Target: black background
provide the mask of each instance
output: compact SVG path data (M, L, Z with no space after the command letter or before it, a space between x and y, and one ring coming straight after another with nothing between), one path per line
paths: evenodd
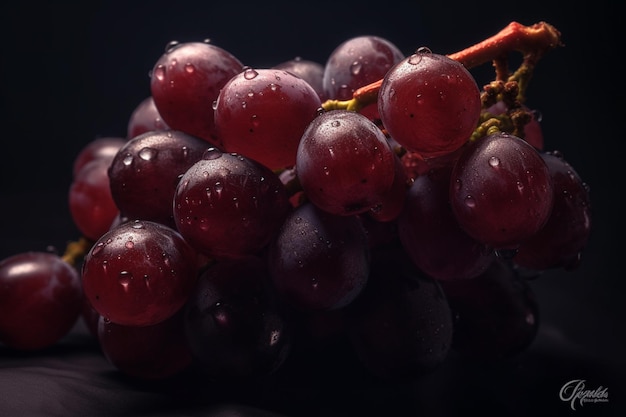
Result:
M127 120L135 106L150 93L148 73L170 40L187 41L207 39L235 54L244 64L257 67L270 66L297 56L323 63L337 44L354 35L375 34L391 40L407 55L422 45L438 53L452 53L492 35L514 20L527 25L545 20L560 29L565 46L554 50L541 60L529 87L527 104L541 112L547 150L560 150L590 187L593 207L593 232L580 267L573 272L551 271L534 283L545 323L536 345L550 349L557 357L562 343L570 349L565 353L616 372L612 376L594 372L590 385L605 385L623 379L624 322L623 221L621 201L625 188L621 161L624 148L624 85L621 61L624 19L607 0L557 8L548 2L389 2L309 2L303 3L222 1L91 1L79 5L38 1L11 3L1 8L0 149L0 258L26 250L44 250L50 245L62 249L66 242L79 236L68 214L66 199L73 159L82 147L98 136L125 136ZM611 403L626 402L626 394L619 386L609 387ZM487 65L474 71L479 82L488 80L493 70ZM567 381L560 374L554 377L558 387ZM591 379L591 373L572 376Z

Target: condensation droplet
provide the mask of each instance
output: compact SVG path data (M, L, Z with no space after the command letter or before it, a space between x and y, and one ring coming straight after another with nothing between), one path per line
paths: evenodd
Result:
M158 65L156 69L152 72L152 76L153 76L159 81L163 81L165 78L166 73L166 69L164 65L160 64L161 65Z
M132 249L134 246L134 242L133 242L129 240L125 243L125 247L128 249Z
M340 121L336 120L335 120L331 122L331 126L334 127L339 127L341 125Z
M144 226L142 222L138 220L135 220L131 227L134 229L143 229Z
M127 271L121 271L118 278L119 283L126 288L127 288L129 284L130 284L133 277L131 273Z
M473 196L469 195L467 195L464 200L465 205L470 208L474 208L476 204L476 202Z
M258 74L259 73L255 70L251 68L246 68L243 75L246 80L251 80L255 78Z
M360 72L362 68L362 66L361 62L357 61L354 61L350 66L350 71L352 75L358 75Z
M179 42L175 40L171 40L173 41L168 42L165 47L165 53L169 53L171 52L179 46Z
M127 166L131 165L133 160L133 156L129 154L128 154L123 158L122 163L126 166Z
M145 147L140 150L138 154L140 158L146 161L150 161L152 159L156 156L158 152L155 148Z
M211 147L206 150L203 155L202 159L207 160L214 160L219 158L222 156L222 152L219 149Z
M500 160L498 157L494 156L493 156L488 159L488 161L489 165L493 167L498 167L500 164Z
M190 74L195 72L195 68L193 64L190 63L186 63L184 67L185 71Z

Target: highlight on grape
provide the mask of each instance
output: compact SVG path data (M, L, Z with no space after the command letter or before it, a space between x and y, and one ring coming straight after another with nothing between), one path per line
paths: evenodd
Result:
M370 35L345 40L322 64L298 58L265 69L248 66L228 51L209 42L169 43L150 71L150 94L129 116L126 136L93 139L75 159L73 182L67 192L71 216L82 235L61 253L20 253L0 261L0 342L16 350L36 351L53 345L63 338L78 320L83 320L109 362L123 375L142 380L163 380L191 369L210 379L245 381L279 374L288 362L314 355L334 340L344 340L363 369L380 379L409 380L440 366L452 350L470 360L497 361L515 356L530 346L540 325L537 304L528 280L554 268L574 269L581 263L592 225L589 187L557 149L552 149L532 108L526 105L526 92L533 70L551 50L561 46L559 30L544 21L527 27L514 21L491 37L447 55L421 46L406 56L389 40ZM493 65L494 79L481 87L471 73L473 67ZM509 69L507 57L517 52L523 56L518 68Z

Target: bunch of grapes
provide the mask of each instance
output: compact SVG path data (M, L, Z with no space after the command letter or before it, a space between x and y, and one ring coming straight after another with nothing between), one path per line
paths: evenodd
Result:
M130 114L126 136L94 139L77 155L68 196L72 218L83 236L62 255L32 252L19 254L0 261L0 342L19 350L37 350L54 344L82 319L108 359L122 373L141 379L166 379L192 368L212 380L243 381L278 373L293 357L305 358L337 339L345 341L362 367L379 378L406 380L438 367L452 350L471 359L496 360L518 354L531 345L539 326L538 307L528 280L554 268L576 268L591 231L590 190L560 152L546 149L538 117L525 103L526 88L535 65L546 52L560 45L558 30L544 22L528 27L514 22L493 37L457 53L444 55L423 47L406 56L390 41L373 35L347 39L331 53L325 65L298 58L267 68L249 67L228 51L208 42L169 43L150 71L150 95ZM490 61L496 74L493 81L480 88L469 70ZM521 50L524 59L516 71L508 70L506 54Z

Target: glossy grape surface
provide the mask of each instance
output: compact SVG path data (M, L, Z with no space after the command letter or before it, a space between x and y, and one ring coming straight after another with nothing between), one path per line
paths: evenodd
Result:
M477 126L481 110L480 91L471 73L459 63L445 56L427 51L419 51L404 59L390 70L383 79L378 98L378 109L383 125L391 137L408 150L419 153L423 157L431 157L443 155L455 151L463 145Z
M301 185L308 198L319 207L330 213L338 215L350 215L363 213L381 202L392 187L395 173L395 156L384 135L374 123L359 113L345 110L332 110L321 114L311 122L302 136L297 150L296 169Z
M297 57L290 60L282 62L273 66L273 68L290 72L308 82L318 94L322 102L326 100L327 98L323 88L324 67L321 63Z
M311 311L330 310L343 307L355 299L365 286L369 273L369 245L365 231L359 220L353 216L338 216L323 211L311 203L305 203L291 212L283 224L278 234L270 244L268 257L270 275L274 286L285 302L300 310Z
M79 317L82 303L82 289L79 272L55 254L44 252L25 252L0 260L0 342L14 349L32 351L50 347L69 332Z
M450 185L450 198L453 211L462 228L471 236L477 240L498 249L514 249L537 232L546 222L551 212L554 198L552 180L545 162L532 145L516 136L504 133L497 133L478 140L466 148L459 158L453 169Z
M209 257L222 258L235 258L255 254L266 246L281 224L292 207L285 188L278 176L268 168L251 159L232 153L225 153L213 147L207 151L202 159L189 168L182 177L174 195L173 204L174 217L177 228L187 241L199 252Z
M243 65L233 54L215 45L204 42L188 42L180 43L174 41L167 45L166 51L155 63L151 72L150 87L152 96L158 112L169 127L203 139L215 146L221 146L221 142L217 137L215 131L213 103L217 98L220 90L229 79L242 71Z
M152 131L172 130L162 118L155 104L152 96L148 96L139 103L130 115L128 122L126 135L127 139L131 139L141 134Z
M144 326L156 324L170 317L183 306L192 291L197 279L197 254L177 231L159 223L135 220L122 223L104 234L92 247L85 257L82 270L82 281L85 294L94 309L105 318L117 324L132 326Z
M180 131L167 130L165 131L149 131L131 139L120 149L112 161L108 171L111 194L122 216L132 219L150 220L174 227L172 204L173 197L180 178L191 166L199 160L210 145L206 141Z
M224 151L238 153L255 160L273 170L287 168L293 166L296 160L296 152L301 136L308 125L316 116L321 105L320 97L314 88L305 80L285 70L262 68L258 69L248 68L227 82L220 92L215 105L215 124Z

